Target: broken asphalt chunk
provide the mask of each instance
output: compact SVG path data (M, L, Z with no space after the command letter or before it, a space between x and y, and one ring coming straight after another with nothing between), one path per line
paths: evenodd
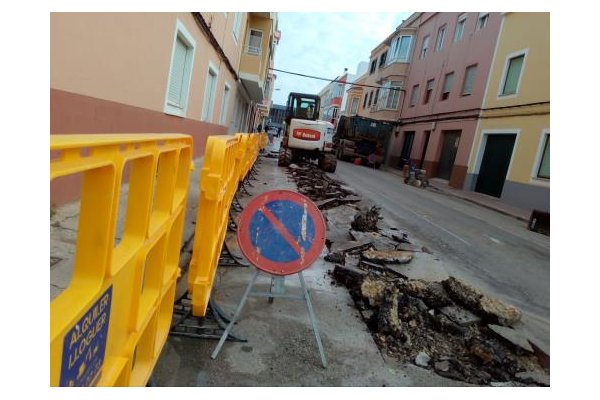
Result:
M362 252L362 257L369 261L381 264L404 264L408 263L412 260L414 253L410 252L393 250L383 251L374 250L370 249Z
M491 324L487 326L495 333L502 338L506 340L516 346L529 352L533 353L534 350L524 334L517 330L507 327Z
M497 299L492 298L486 295L476 288L454 277L451 277L441 282L445 289L453 300L491 322L498 323L505 326L510 326L519 321L521 317L521 311L512 305L508 305Z

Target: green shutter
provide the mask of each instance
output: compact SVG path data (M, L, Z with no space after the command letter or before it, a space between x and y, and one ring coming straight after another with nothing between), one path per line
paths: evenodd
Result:
M185 72L188 49L184 42L178 37L175 44L175 48L172 61L171 72L168 94L168 102L176 106L183 108L183 100L182 98Z
M538 177L550 179L550 137L551 136L547 135L543 153L538 172Z
M515 94L517 90L517 87L519 80L524 59L524 55L523 55L510 59L507 73L503 90L502 94L505 95Z

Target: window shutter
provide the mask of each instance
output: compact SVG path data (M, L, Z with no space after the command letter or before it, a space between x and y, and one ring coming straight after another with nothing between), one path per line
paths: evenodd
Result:
M186 59L188 56L188 48L182 40L178 37L176 41L171 71L170 81L168 93L168 101L169 103L178 107L182 107L183 101L182 97L186 64Z
M472 92L476 70L476 66L467 67L465 79L463 87L462 94L471 94Z
M510 60L504 87L503 94L512 94L516 93L517 86L521 71L524 58L523 54L522 56L517 57Z

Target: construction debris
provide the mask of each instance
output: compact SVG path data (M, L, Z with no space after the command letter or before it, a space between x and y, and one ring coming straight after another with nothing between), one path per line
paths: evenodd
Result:
M472 301L470 306L454 303L454 298L472 297L473 293L480 293L479 289L469 286L458 285L452 277L442 282L429 282L418 280L410 280L378 274L358 268L352 268L336 265L333 274L334 279L347 287L362 315L368 315L365 321L379 346L389 354L397 357L402 362L410 362L425 368L429 368L440 375L478 385L505 382L527 385L542 385L547 372L540 364L534 355L525 350L527 339L517 334L510 336L504 326L488 326L484 319L474 314L481 311L479 302ZM464 288L467 292L457 296L458 288ZM451 287L455 290L452 297L445 287Z
M409 278L411 269L426 268L431 252L423 247L411 244L407 233L395 228L380 229L377 223L382 220L379 207L357 208L360 199L352 189L333 179L314 165L303 163L289 165L288 173L298 186L298 191L310 197L324 213L328 227L327 244L329 251L324 260L335 263L331 276L334 284L344 285L348 290L356 306L379 347L402 362L413 363L448 378L479 385L506 386L549 386L549 365L540 360L525 334L508 326L515 326L521 317L521 312L515 307L488 296L476 288L456 278L444 276L437 282ZM421 262L411 263L416 254ZM419 177L426 182L421 173Z
M512 326L521 319L521 312L515 307L511 305L507 305L499 300L490 297L486 295L479 290L468 284L451 276L450 278L442 282L445 288L454 301L470 309L492 323L498 323L504 326Z
M390 250L386 251L379 251L370 249L362 252L362 256L367 260L375 263L384 264L388 263L393 264L404 264L408 263L412 260L414 253L405 251Z
M349 189L340 182L332 178L325 172L313 164L304 162L297 164L290 164L288 168L288 173L297 185L298 192L307 196L316 203L319 209L325 210L345 204L355 203L361 201L360 197L355 196L355 192Z
M359 231L366 232L375 232L378 230L377 223L381 217L379 215L381 209L373 205L370 209L366 209L362 210L355 216L354 220L351 224L352 229Z

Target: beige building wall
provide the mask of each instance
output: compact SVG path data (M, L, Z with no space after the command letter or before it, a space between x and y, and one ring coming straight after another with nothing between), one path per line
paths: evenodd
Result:
M232 110L236 90L235 79L199 28L191 13L52 13L51 18L51 88L156 111L163 113L177 20L179 20L196 41L196 48L192 69L186 118L200 121L209 62L218 69L218 77L213 115L209 122L218 123L225 81L229 82L231 88L228 111ZM220 33L229 47L230 54L236 54L231 38L225 33L232 21L226 20L223 12L213 16L214 35L218 38Z
M264 82L266 78L268 62L269 62L269 44L272 27L272 20L254 15L250 14L248 20L248 24L244 34L242 52L240 66L240 72L256 75L258 76L260 81ZM260 30L263 34L262 38L261 55L248 54L247 50L249 42L251 29Z

